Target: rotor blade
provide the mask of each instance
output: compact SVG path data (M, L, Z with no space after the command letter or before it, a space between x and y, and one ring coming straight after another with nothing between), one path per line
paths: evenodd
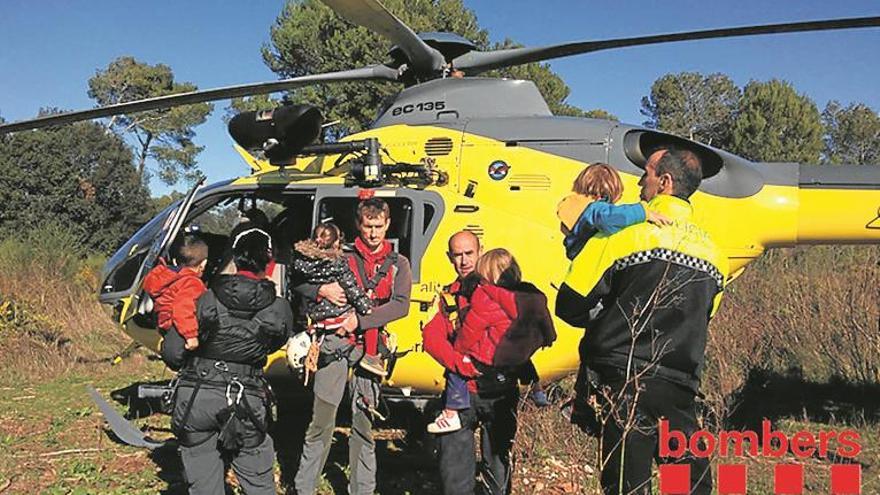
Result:
M146 437L144 433L122 417L111 405L107 403L95 389L90 384L85 387L92 399L103 415L114 434L124 443L131 446L152 450L162 447L165 443L156 441Z
M754 35L876 27L880 26L880 17L853 18L739 27L645 36L607 40L575 42L542 47L505 49L485 52L473 51L456 58L453 62L454 67L469 74L474 74L492 69L528 63L608 49L691 40L734 37Z
M410 67L420 73L429 73L440 70L445 62L443 55L420 39L415 32L390 12L377 0L322 0L342 17L355 24L362 26L387 38L393 42L403 50L410 62Z
M154 110L218 100L276 92L319 83L340 82L355 80L381 80L396 81L398 73L395 69L382 65L375 65L356 69L304 76L275 81L249 84L170 95L100 107L88 110L70 112L46 116L35 119L0 125L0 135L13 132L117 115Z

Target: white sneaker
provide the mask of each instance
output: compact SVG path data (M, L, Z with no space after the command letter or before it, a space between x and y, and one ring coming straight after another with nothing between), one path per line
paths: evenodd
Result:
M460 430L462 426L460 418L457 413L451 417L447 417L442 412L435 420L435 421L427 425L427 430L429 433L436 434L448 433Z

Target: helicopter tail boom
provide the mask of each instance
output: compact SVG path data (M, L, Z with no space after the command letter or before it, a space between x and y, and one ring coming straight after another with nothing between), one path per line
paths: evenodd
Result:
M799 165L798 196L799 201L798 216L798 244L880 244L880 167L867 165L839 165L827 166Z

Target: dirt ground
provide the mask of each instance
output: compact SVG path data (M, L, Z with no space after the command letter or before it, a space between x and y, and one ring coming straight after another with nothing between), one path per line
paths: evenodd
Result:
M172 444L152 452L120 444L105 426L103 418L86 394L85 386L92 383L121 413L136 417L132 420L152 438L170 439L168 416L151 410L151 404L130 401L138 383L152 383L170 378L159 362L138 351L118 365L106 363L80 364L58 378L21 384L5 378L0 385L0 494L17 493L75 494L108 493L145 493L184 494L185 488L176 449ZM563 421L556 407L538 409L524 401L514 455L514 494L599 494L595 463L596 441ZM384 428L378 431L379 493L384 495L409 494L428 495L440 493L432 442L427 435L408 435L404 428ZM774 428L785 431L854 428L861 434L863 493L880 493L876 463L880 457L875 412L860 412L860 420L827 418L824 423L780 419ZM308 412L300 406L308 400L284 403L273 433L277 450L276 474L279 493L291 493ZM320 490L322 495L347 493L347 427L338 427ZM773 462L753 457L713 461L747 464L749 471L749 493L773 493ZM798 461L805 465L806 493L829 493L830 461L816 457ZM555 401L560 401L566 385L550 392ZM857 404L840 404L836 406L855 410ZM230 489L235 492L235 478L230 475ZM790 453L780 462L795 462ZM765 406L773 408L773 400L768 398Z
M86 394L86 385L91 384L114 406L154 439L170 439L169 416L150 409L157 405L135 400L137 384L159 382L170 377L160 364L139 351L118 365L103 363L74 366L72 371L53 379L25 385L12 383L7 378L0 385L0 493L148 493L181 494L186 492L176 448L171 444L152 452L122 445L105 425L103 417ZM390 427L377 430L377 451L380 472L378 494L431 494L440 492L433 446L428 435L409 435L405 428ZM592 469L588 459L569 465L551 453L552 449L538 447L535 457L541 461L533 467L517 462L518 493L582 493L583 477L590 478ZM293 493L293 481L310 412L302 406L307 400L287 401L280 404L280 413L273 432L277 453L276 476L280 493ZM347 429L344 425L337 428L332 449L319 492L323 495L347 493ZM535 420L525 411L523 425ZM235 492L235 476L229 475L230 487Z

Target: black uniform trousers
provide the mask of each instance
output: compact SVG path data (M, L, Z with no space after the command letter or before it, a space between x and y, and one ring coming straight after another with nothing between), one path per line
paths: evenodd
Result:
M442 488L444 495L469 495L475 493L475 483L477 471L475 447L475 432L477 427L481 427L481 450L482 460L480 469L483 486L482 492L493 495L505 495L511 492L511 477L510 452L516 432L519 394L518 388L513 388L488 396L470 393L471 408L459 411L463 429L439 436L440 471Z
M659 457L659 422L661 418L668 420L670 429L683 432L688 440L699 428L696 418L695 393L688 388L659 378L643 378L639 380L638 394L632 380L628 383L617 374L601 374L600 387L604 388L609 397L599 396L603 416L607 418L602 433L602 452L604 463L601 475L602 488L606 495L632 494L637 495L650 495L652 460L662 463L690 463L691 495L707 495L711 492L712 480L709 459L693 457L689 451L680 459L665 459Z
M225 492L225 461L230 462L239 482L242 492L248 495L272 495L276 493L273 467L275 454L272 438L258 429L249 419L244 419L245 430L243 436L245 448L235 451L226 451L217 442L223 425L217 415L227 407L226 387L204 382L197 388L197 383L184 376L179 383L172 418L172 428L176 430L180 445L179 449L189 493L193 495L221 494ZM242 378L242 382L249 384L241 399L247 401L258 421L265 422L267 414L265 392L253 389L259 384L252 379ZM214 383L226 378L219 373L200 376Z

